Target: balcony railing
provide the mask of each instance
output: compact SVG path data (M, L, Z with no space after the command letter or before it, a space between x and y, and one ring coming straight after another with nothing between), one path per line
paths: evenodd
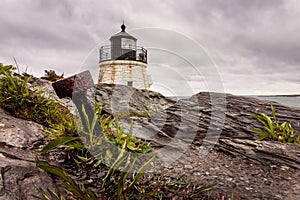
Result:
M106 46L102 46L99 51L99 62L103 61L112 60L130 60L139 61L145 63L147 63L147 51L145 48L137 46L134 48L130 49L112 48L111 44Z

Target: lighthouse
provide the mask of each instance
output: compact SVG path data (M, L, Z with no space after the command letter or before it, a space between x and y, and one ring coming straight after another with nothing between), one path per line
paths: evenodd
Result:
M123 22L121 26L121 31L115 34L110 37L110 45L102 46L99 51L99 65L100 69L98 81L99 84L104 83L125 85L137 88L138 89L149 89L152 83L151 78L147 73L147 51L144 47L137 46L137 39L125 31L126 27Z

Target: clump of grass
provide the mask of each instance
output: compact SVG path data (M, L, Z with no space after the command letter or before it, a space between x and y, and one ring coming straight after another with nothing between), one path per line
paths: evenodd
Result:
M272 112L272 118L263 113L259 112L249 115L251 116L260 122L263 126L263 128L252 128L252 131L253 130L260 133L259 137L258 138L259 141L267 139L272 140L278 141L284 143L292 143L300 145L299 144L300 140L300 136L295 134L294 128L292 126L291 122L284 122L280 124L279 121L276 116L276 111L273 105L271 104L270 104Z
M36 84L29 84L32 76L26 74L25 76L19 75L17 76L12 73L17 68L11 65L4 65L0 62L0 75L2 76L0 80L0 84L1 88L0 93L0 107L13 115L13 116L24 119L34 121L47 127L53 127L60 123L63 132L71 135L75 133L75 127L73 122L73 118L68 109L67 109L58 103L48 98L43 97L43 92L41 89L37 89Z
M110 115L104 114L102 112L102 106L96 104L95 114L92 119L90 124L89 117L86 113L84 105L82 109L84 120L82 123L86 123L88 128L87 133L83 129L83 125L77 124L77 131L81 134L72 136L64 135L60 135L55 132L60 132L61 125L59 123L56 128L49 131L49 136L53 140L47 144L41 152L44 153L48 151L56 148L63 145L69 152L69 156L80 166L97 166L101 163L98 160L106 161L106 163L110 163L113 157L117 157L111 148L110 150L105 144L107 141L121 149L126 142L126 150L144 155L151 151L151 146L147 143L138 138L132 136L132 125L130 131L126 133L124 129L117 121L117 120ZM99 136L95 132L95 124L99 122L104 134ZM93 155L92 157L91 152Z
M106 170L106 174L102 181L101 191L107 198L112 196L117 199L130 199L137 195L132 190L137 184L156 156L154 155L147 159L138 170L137 168L140 161L138 156L132 156L129 151L146 153L145 150L146 145L141 143L141 141L125 133L122 127L115 123L114 119L109 116L102 115L99 117L95 114L95 115L91 121L85 111L84 106L82 106L82 110L84 117L83 123L86 123L88 128L86 133L83 132L80 137L60 137L55 139L45 146L41 153L46 152L59 146L64 145L68 150L72 150L72 158L78 166L82 166L101 167ZM60 169L46 163L38 162L38 166L48 172L60 177L68 183L68 187L62 186L73 194L77 198L81 199L84 192L79 190L80 188ZM100 119L101 125L105 134L104 135L96 136L94 132L95 124L99 118ZM148 144L146 150L152 149ZM98 115L101 111L97 110ZM41 193L44 197L45 192Z
M36 165L40 168L51 174L55 175L61 178L65 181L65 183L60 185L63 188L72 193L74 197L78 199L85 200L96 200L98 199L95 195L91 190L85 188L84 185L77 184L73 179L71 179L69 175L63 170L58 167L51 165L47 162L41 161L38 160ZM48 200L52 199L63 200L65 199L61 193L57 193L49 189L48 192L51 195L47 195L46 192L41 189L39 189L39 190L42 195L44 199Z

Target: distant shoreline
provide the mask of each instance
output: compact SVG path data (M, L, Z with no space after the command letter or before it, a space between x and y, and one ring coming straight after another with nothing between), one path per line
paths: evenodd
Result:
M292 94L290 95L257 95L257 97L300 97L300 94Z

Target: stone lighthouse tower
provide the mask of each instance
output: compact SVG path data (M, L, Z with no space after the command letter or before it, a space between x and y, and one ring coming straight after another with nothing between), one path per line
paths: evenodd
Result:
M99 62L100 70L98 82L99 84L101 83L118 84L130 86L140 89L149 89L151 84L151 77L147 75L146 71L147 67L147 50L142 47L137 46L137 39L125 31L126 27L123 22L121 28L121 32L111 36L110 41L110 45L100 47L100 58Z

